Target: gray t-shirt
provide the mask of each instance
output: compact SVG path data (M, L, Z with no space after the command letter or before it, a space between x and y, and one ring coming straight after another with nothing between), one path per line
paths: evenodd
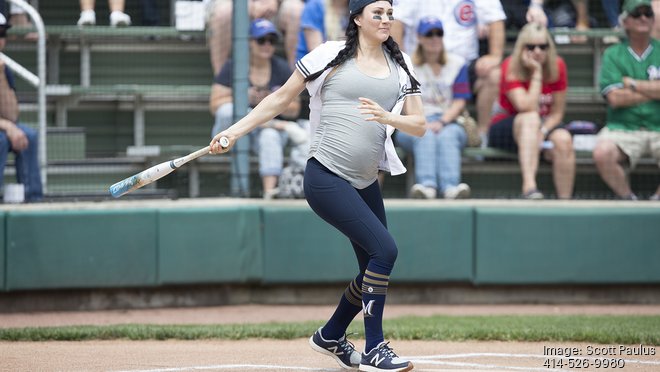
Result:
M399 78L396 64L386 52L390 73L387 78L374 78L360 71L354 58L345 62L324 82L321 93L322 106L320 123L313 135L310 147L310 156L315 158L331 171L346 180L355 188L362 189L372 184L377 178L379 164L383 157L386 134L386 126L375 121L365 121L368 115L364 115L356 108L360 105L359 97L366 97L376 101L385 111L391 111L397 100L399 89Z

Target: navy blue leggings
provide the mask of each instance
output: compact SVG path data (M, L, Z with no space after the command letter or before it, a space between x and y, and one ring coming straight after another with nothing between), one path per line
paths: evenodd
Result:
M370 260L376 265L390 271L393 268L398 252L395 242L388 230L383 201L378 181L363 189L356 189L347 181L333 173L314 158L310 158L307 163L304 176L304 189L306 200L314 212L341 232L350 239L358 261L360 272L364 273Z

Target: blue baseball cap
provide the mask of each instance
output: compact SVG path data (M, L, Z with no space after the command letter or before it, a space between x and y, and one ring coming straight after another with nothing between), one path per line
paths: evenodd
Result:
M430 31L436 29L443 30L443 26L442 22L439 18L433 17L427 17L420 20L418 25L417 32L420 35L425 35Z
M276 28L272 22L266 19L260 18L261 19L256 19L251 23L250 30L250 37L253 39L257 39L265 36L269 34L273 34L279 37L279 34Z

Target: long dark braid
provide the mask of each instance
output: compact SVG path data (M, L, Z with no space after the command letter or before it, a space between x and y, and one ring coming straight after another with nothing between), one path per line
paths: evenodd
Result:
M402 53L398 45L391 36L384 43L386 47L390 53L391 57L405 70L410 80L412 85L409 89L408 93L415 92L419 90L420 84L412 75L408 68L407 64L406 64Z
M356 55L358 44L358 30L357 25L353 21L353 17L351 17L345 33L346 39L345 47L340 51L335 58L331 61L321 70L309 75L305 78L305 82L312 81L321 76L324 71L330 68L341 65L342 63Z

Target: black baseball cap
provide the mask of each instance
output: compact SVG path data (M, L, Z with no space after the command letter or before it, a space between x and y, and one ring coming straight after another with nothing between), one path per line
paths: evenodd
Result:
M4 37L6 34L6 30L10 28L11 28L11 23L10 25L5 15L1 13L0 14L0 37Z
M350 0L349 3L349 13L351 16L366 6L374 2L379 1L377 0ZM387 1L391 4L392 4L392 0L385 0Z

